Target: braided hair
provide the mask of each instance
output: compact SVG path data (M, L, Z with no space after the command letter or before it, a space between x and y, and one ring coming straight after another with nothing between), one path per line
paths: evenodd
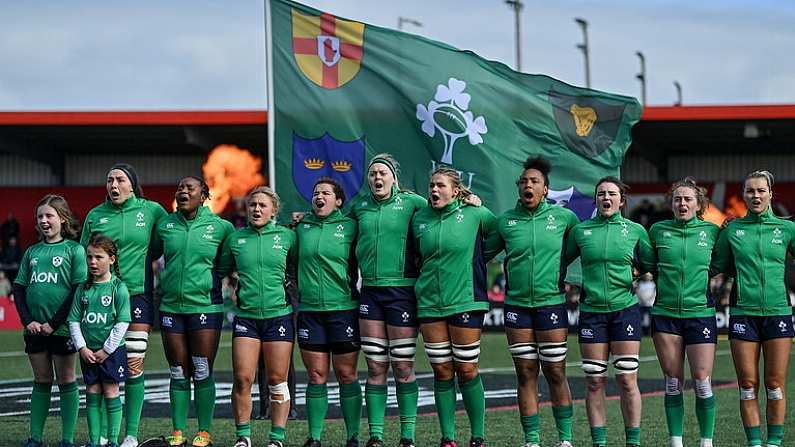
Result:
M198 181L200 185L201 191L202 202L210 199L211 197L210 193L210 189L206 181L202 177L191 175L187 175L180 180L182 180L190 178Z

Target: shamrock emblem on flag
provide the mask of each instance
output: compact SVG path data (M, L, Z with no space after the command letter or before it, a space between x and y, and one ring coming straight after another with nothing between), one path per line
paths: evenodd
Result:
M475 117L472 111L468 110L471 97L468 93L464 93L467 82L451 77L446 85L442 84L438 85L434 98L426 105L417 103L416 118L422 122L421 130L433 139L437 130L443 137L445 146L441 161L442 163L453 164L453 149L456 141L464 136L468 137L469 143L474 146L483 143L482 135L486 134L488 130L483 116Z

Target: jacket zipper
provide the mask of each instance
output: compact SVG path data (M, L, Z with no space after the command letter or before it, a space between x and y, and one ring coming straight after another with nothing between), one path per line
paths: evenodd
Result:
M380 239L380 225L382 214L382 207L380 203L378 203L377 215L376 224L376 235L374 247L375 255L374 259L375 263L374 267L375 271L375 277L377 282L380 278L380 273L379 269L380 265L380 259L378 253L378 242Z
M765 280L765 265L763 253L762 248L762 238L763 240L762 231L763 225L761 221L761 215L760 220L757 225L757 236L758 244L759 262L761 269L761 303L762 313L765 314L766 312L766 307Z
M258 272L258 284L260 292L259 295L262 300L265 295L262 282L263 275L262 268L263 257L262 254L262 245L264 240L263 233L255 230L257 234L258 240L257 249L258 247L258 256L257 260ZM260 308L260 317L264 319L264 303L261 303ZM238 296L238 302L240 302L240 296Z
M687 267L687 230L686 223L682 233L682 249L683 267L681 271L681 286L679 291L678 310L678 315L682 318L682 311L684 295L683 291L686 286L685 281L685 270Z
M535 303L535 287L534 278L535 274L536 244L537 239L536 236L536 216L535 214L531 217L532 239L531 246L533 249L533 255L531 263L530 282L530 300L531 308Z
M435 252L440 255L438 262L438 266L436 270L436 285L437 291L436 295L438 300L437 303L437 307L442 307L443 302L440 282L442 254L440 250L441 244L441 237L443 221L443 214L439 213L438 222L436 234L436 243Z
M191 223L185 218L186 232L184 246L183 259L190 252L189 248L190 244L190 234L192 227ZM186 303L183 301L184 296L184 285L185 269L187 266L183 266L186 267L180 269L180 307L184 308ZM196 219L194 219L195 224Z
M319 278L318 287L318 296L319 304L321 309L325 309L325 303L323 287L323 277L322 262L319 258L322 256L320 247L325 231L325 222L320 222L320 232L319 236L316 240L316 251L319 261L316 266L318 270L318 280Z
M604 252L603 272L603 292L605 304L609 312L611 310L610 301L608 294L608 285L609 279L607 262L608 256L608 250L610 235L610 222L606 222L606 234L604 240Z

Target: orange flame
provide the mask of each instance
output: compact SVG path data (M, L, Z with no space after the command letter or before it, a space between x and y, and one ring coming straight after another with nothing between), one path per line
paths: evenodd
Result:
M703 218L705 221L713 223L719 226L722 225L726 218L726 214L725 214L711 203L709 203L707 208L703 214Z
M244 197L250 190L265 183L265 179L261 173L262 160L247 150L239 148L237 146L224 144L216 147L212 150L202 168L204 177L210 189L211 199L205 203L217 214L223 211L231 199Z
M724 221L745 216L747 212L747 207L742 199L741 199L736 196L731 196L727 199L727 203L723 211L719 210L711 202L703 215L704 220L720 226Z

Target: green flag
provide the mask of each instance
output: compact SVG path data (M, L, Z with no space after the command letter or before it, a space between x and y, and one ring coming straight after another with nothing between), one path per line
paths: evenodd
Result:
M594 209L592 196L595 180L606 175L617 175L625 152L631 141L631 127L640 119L641 107L634 98L575 87L546 76L517 73L502 63L486 60L473 53L410 34L337 17L287 0L269 0L270 30L269 54L271 71L270 118L271 175L288 211L306 210L316 178L327 175L340 181L349 199L367 194L366 164L371 156L385 151L394 155L401 164L400 184L426 196L430 171L443 162L460 170L464 183L483 199L484 205L498 213L514 206L517 196L515 182L521 172L521 164L531 153L545 156L552 164L550 200L571 207L581 219L589 217Z

